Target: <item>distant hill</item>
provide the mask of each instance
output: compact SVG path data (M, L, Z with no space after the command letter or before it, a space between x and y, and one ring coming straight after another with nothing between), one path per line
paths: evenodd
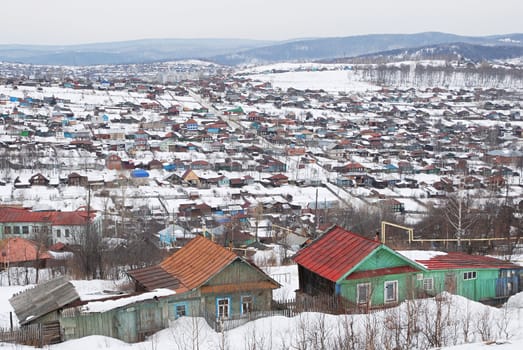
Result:
M516 34L480 37L471 37L435 32L427 32L415 34L384 34L368 35L334 38L328 38L304 40L256 48L230 54L216 56L211 59L218 63L233 65L245 63L267 63L281 61L314 60L329 59L357 56L390 50L395 50L457 42L493 46L506 45L523 46L523 34Z
M411 48L405 48L385 51L363 55L351 58L342 58L325 60L324 62L335 63L362 62L387 62L417 60L459 60L474 62L514 59L515 58L523 57L523 46L519 45L482 45L463 43L450 43L448 44L441 44Z
M519 47L523 46L523 34L513 34L477 37L462 36L436 32L427 32L414 34L379 34L343 37L292 40L283 42L236 39L153 39L119 42L63 46L25 45L0 45L0 61L36 64L71 65L146 63L160 61L187 59L204 59L227 65L234 65L252 63L269 63L283 61L304 61L352 57L393 50L401 50L453 43L489 46Z
M59 65L80 65L113 64L143 63L194 58L202 58L269 45L275 42L267 41L236 39L146 39L142 40L76 45L55 46L39 45L0 45L0 61L34 64Z

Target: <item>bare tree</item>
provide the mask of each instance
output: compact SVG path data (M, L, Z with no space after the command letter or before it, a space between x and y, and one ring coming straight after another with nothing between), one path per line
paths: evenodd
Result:
M334 338L333 350L356 350L362 348L362 342L359 335L359 332L356 331L356 328L354 316L350 315L343 315L342 321L337 323L337 332Z
M175 346L175 350L199 350L201 346L207 339L207 335L204 331L204 329L207 325L205 319L198 317L183 317L172 322L170 326L170 330Z
M491 312L489 308L484 308L477 316L476 327L476 331L481 337L481 341L487 341L492 339L493 332L492 325L491 316Z
M476 212L472 210L472 199L463 195L463 191L460 191L448 197L446 204L445 216L449 225L453 228L457 243L458 249L460 249L462 239L469 235L469 230L477 220Z

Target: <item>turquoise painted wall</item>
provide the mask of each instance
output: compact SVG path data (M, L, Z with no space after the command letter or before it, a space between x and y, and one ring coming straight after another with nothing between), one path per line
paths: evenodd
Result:
M446 290L455 294L463 296L472 300L479 301L497 297L496 296L496 282L499 277L499 269L458 269L454 270L433 270L423 273L423 278L433 278L434 282L434 294L436 294ZM463 274L467 272L476 272L476 278L470 279L465 279ZM417 287L421 287L422 281L417 281ZM446 276L449 276L446 283ZM453 284L452 280L456 281Z
M413 289L413 279L415 279L415 273L405 273L403 274L398 274L381 276L370 278L366 278L354 280L345 280L340 283L340 294L347 299L356 303L357 299L357 285L363 283L370 283L371 287L370 299L371 301L370 306L375 307L393 305L409 298L409 294ZM397 281L397 300L393 302L385 302L385 283L389 281Z
M403 266L410 266L406 263L406 259L401 257L394 253L387 250L382 246L381 248L376 250L376 251L363 261L361 265L359 265L355 271L365 271L378 269L383 268L387 268Z

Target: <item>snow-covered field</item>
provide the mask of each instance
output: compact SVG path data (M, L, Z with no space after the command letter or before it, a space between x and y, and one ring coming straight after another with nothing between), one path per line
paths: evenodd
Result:
M360 92L378 90L379 87L356 79L352 71L348 70L328 70L324 71L304 71L292 72L274 73L258 74L250 76L252 79L266 82L270 82L274 86L285 90L289 88L293 88L301 90L310 89L317 90L322 89L328 92L334 93L339 92Z
M334 93L341 92L361 92L378 90L379 87L362 81L356 78L353 71L347 68L343 65L311 63L281 63L256 67L245 69L237 73L248 75L250 79L266 82L270 82L274 87L278 87L284 90L291 88L302 90L309 89L317 90L322 89L328 92Z

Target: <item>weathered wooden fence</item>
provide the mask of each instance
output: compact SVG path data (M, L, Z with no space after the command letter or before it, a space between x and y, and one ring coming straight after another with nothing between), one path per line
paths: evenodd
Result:
M292 299L273 301L270 310L264 311L254 311L240 315L232 315L225 319L216 318L214 314L209 315L203 314L208 324L217 332L227 331L236 328L256 319L275 316L293 317L303 312L319 312L333 314L358 313L371 311L350 303L345 299L336 296L323 295L311 297L300 297L296 299Z
M267 317L277 316L292 317L298 315L291 309L273 309L275 310L261 311L254 311L241 315L237 315L231 316L225 319L216 318L214 314L212 315L204 315L204 317L207 322L215 331L220 332L227 331L241 326L251 321Z
M34 346L41 346L42 332L40 325L36 324L34 325L24 326L24 327L9 329L11 328L0 328L0 341L3 342L22 344Z

